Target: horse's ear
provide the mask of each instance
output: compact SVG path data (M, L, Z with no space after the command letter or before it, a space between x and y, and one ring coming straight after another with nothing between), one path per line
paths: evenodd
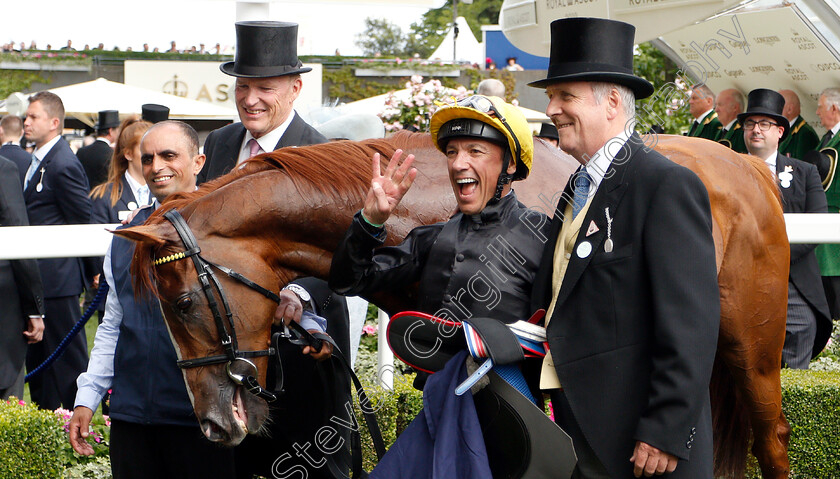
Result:
M166 241L166 237L161 225L154 224L152 225L142 225L110 231L115 235L125 238L129 240L154 246L162 246Z

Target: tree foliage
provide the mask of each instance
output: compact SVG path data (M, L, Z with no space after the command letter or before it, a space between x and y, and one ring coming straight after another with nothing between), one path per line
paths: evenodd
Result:
M650 43L644 43L638 45L634 61L634 70L635 74L650 81L654 87L654 94L646 99L637 101L636 110L639 131L643 133L652 125L660 125L667 134L678 134L690 122L691 118L688 108L688 89L687 78L681 76L676 65Z
M387 56L403 56L410 57L416 54L423 58L427 58L436 50L453 24L453 0L447 0L446 4L440 8L427 11L419 22L412 23L409 31L404 35L399 27L384 19L366 18L365 23L366 27L364 33L357 35L356 43L366 55L372 55L378 52ZM473 4L465 4L458 0L457 15L465 18L470 27L471 32L459 32L459 34L472 33L480 42L482 38L481 26L497 24L503 0L473 0Z
M378 19L369 17L365 19L365 27L364 31L356 36L356 45L361 48L364 54L371 56L378 54L389 56L399 56L404 54L406 40L400 27L393 23L385 19Z

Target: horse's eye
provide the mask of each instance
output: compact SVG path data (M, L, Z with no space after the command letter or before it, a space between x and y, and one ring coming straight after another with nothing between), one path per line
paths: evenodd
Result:
M192 305L192 300L190 297L186 296L177 300L176 305L180 312L186 312Z

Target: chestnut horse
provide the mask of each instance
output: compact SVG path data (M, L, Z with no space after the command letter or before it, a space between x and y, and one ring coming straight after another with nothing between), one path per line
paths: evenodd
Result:
M259 157L192 193L169 200L144 225L115 232L138 242L132 267L137 286L157 292L180 360L220 354L219 336L199 284L192 261L174 261L154 267L153 260L181 252L186 248L170 223L161 214L176 207L187 221L206 260L231 268L266 288L274 290L300 276L327 278L332 254L362 204L370 181L370 159L376 151L387 160L398 147L416 156L417 181L388 222L388 244L397 244L415 226L446 220L456 208L443 156L431 144L430 135L401 133L388 139L333 143L280 150ZM768 168L758 158L740 155L716 143L700 139L660 135L654 149L694 171L706 185L711 201L721 300L721 329L712 383L716 476L741 477L752 431L754 453L766 478L782 478L788 475L787 445L790 430L781 409L780 364L785 328L789 249L778 189ZM264 400L244 392L228 378L222 364L183 371L197 417L204 427L208 420L227 434L212 439L231 445L239 443L248 431L256 431L267 415ZM514 184L521 202L550 215L577 162L540 141L536 142L534 168L528 180ZM224 275L219 275L232 310L241 350L262 350L267 347L275 303ZM414 308L412 291L395 291L369 299L391 313ZM259 381L265 385L266 357L255 358ZM248 415L233 411L231 401L240 396Z

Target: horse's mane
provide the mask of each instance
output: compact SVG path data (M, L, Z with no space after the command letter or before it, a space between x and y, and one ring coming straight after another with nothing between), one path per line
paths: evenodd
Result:
M152 214L145 224L149 225L169 222L162 216L166 212L177 207L180 211L186 206L226 186L248 178L252 175L268 171L280 171L287 175L302 195L316 191L340 199L349 192L364 194L370 183L370 160L375 153L380 153L382 163L386 163L397 149L433 148L430 135L401 131L386 139L373 139L361 141L338 141L308 146L284 148L255 157L229 173L204 184L194 192L174 194ZM136 243L131 268L136 294L148 291L160 296L156 286L158 280L157 271L153 264L155 253L165 244Z

